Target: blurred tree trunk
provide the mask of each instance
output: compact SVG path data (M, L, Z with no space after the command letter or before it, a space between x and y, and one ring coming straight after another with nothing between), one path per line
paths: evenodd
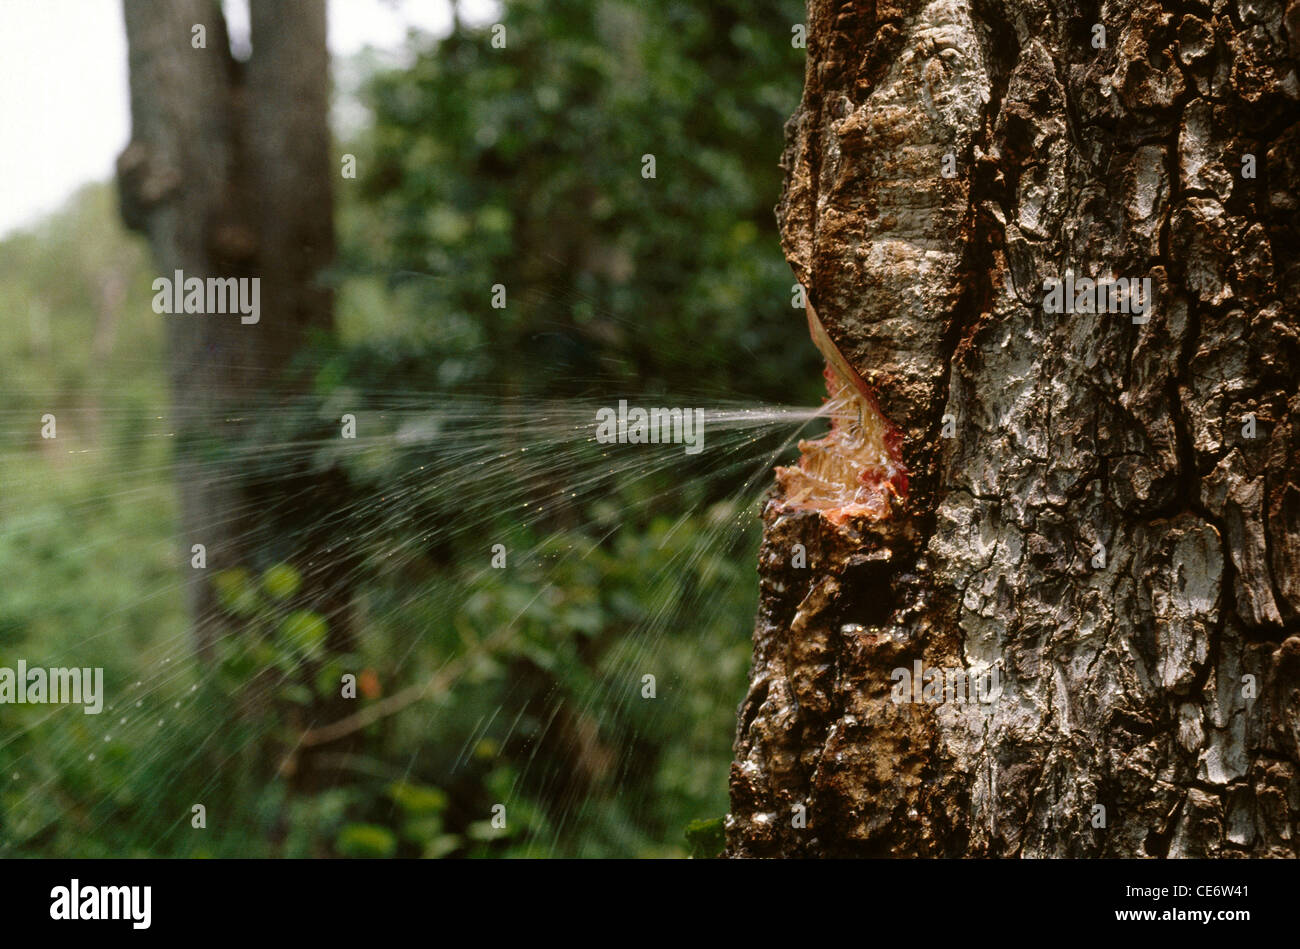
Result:
M191 544L205 544L208 569L188 571L188 598L200 654L205 656L226 629L208 578L219 569L244 564L258 511L242 493L239 467L220 451L233 427L227 416L271 394L308 330L332 328L331 294L316 279L334 253L328 119L329 79L324 0L253 0L251 10L252 59L241 63L232 56L219 0L123 0L129 49L132 138L117 164L124 221L148 236L161 276L258 277L261 285L261 320L247 325L236 316L165 314L171 374L184 555L189 561ZM195 47L198 26L204 29L203 48Z
M912 491L890 519L839 526L774 496L765 513L761 598L749 694L740 710L727 832L730 855L1296 856L1300 843L1300 369L1297 74L1300 2L1189 2L1173 14L1151 0L1079 4L1062 0L906 0L850 5L810 0L805 98L787 127L786 188L778 211L786 253L834 344L875 390L883 413L903 430ZM1153 305L1146 324L1116 313L1045 313L1043 281L1073 275L1151 277ZM893 669L1000 670L1001 696L992 702L895 703ZM798 569L793 545L806 545L808 568Z

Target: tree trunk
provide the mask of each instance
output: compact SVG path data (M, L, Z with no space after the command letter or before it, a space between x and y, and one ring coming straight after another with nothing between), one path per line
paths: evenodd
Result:
M727 831L730 856L1296 856L1300 840L1300 477L1298 257L1300 2L1184 2L1175 13L1150 0L1082 4L1060 0L882 0L854 5L810 0L806 93L787 129L786 188L778 210L784 245L832 364L831 389L855 401L826 441L806 445L801 470L784 471L764 514L760 604L749 693L740 709ZM1147 319L1103 298L1105 312L1053 312L1052 282L1070 278L1151 278ZM994 689L963 690L962 674Z
M252 60L243 64L232 57L219 0L124 0L129 49L133 138L117 163L124 221L147 235L162 277L259 277L262 317L251 325L229 315L165 315L171 373L184 557L189 561L192 544L205 545L208 569L188 571L187 593L199 652L205 655L226 630L208 579L215 570L245 563L258 510L242 493L238 464L219 450L233 425L226 418L266 397L311 328L332 328L332 297L315 279L334 251L327 109L329 86L324 0L252 0L251 9ZM204 27L203 47L195 48L195 26Z

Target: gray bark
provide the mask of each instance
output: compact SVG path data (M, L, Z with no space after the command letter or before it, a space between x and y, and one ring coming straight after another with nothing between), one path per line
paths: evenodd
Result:
M327 112L329 87L324 0L252 0L251 9L252 58L240 63L232 57L218 0L124 0L129 51L133 138L117 162L124 221L148 236L161 276L260 277L262 319L255 325L220 316L166 316L177 452L184 557L194 542L206 544L209 571L188 571L187 592L199 653L206 653L226 628L207 578L217 569L242 564L256 511L241 494L238 469L216 451L225 436L227 412L254 404L270 390L310 329L332 327L331 297L315 278L334 253ZM194 25L206 27L206 49L192 47Z
M810 0L806 92L787 128L786 187L778 212L787 257L838 350L874 391L884 415L901 429L911 490L887 518L834 522L775 493L764 514L760 604L749 693L739 711L727 846L730 856L968 855L1027 856L1297 856L1300 809L1300 344L1297 198L1300 181L1300 3L1007 0L902 0L850 5ZM1145 325L1119 313L1045 313L1044 280L1074 276L1151 277L1154 303ZM1002 692L995 702L894 702L892 671L999 669ZM943 155L953 152L957 176L943 177ZM1106 27L1105 48L1093 47L1094 23ZM808 568L796 567L795 543L807 547ZM1244 155L1254 155L1257 177L1243 175Z

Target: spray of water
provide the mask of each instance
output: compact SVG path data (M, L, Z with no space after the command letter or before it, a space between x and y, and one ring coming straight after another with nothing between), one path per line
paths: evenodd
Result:
M701 408L707 449L690 456L681 444L604 444L597 425L608 398L541 403L463 387L447 391L348 391L326 404L307 399L208 415L200 408L142 413L125 407L64 409L60 424L131 428L123 450L105 459L93 443L58 442L58 464L69 471L93 458L113 491L78 495L62 503L59 517L94 517L107 505L154 505L173 471L168 451L184 424L218 431L225 449L215 457L190 452L180 475L217 490L224 483L277 483L267 505L246 492L244 506L221 511L176 542L186 552L195 537L235 535L241 556L292 566L293 586L371 591L360 606L348 595L313 604L309 616L266 592L219 543L206 551L221 599L198 616L198 625L221 631L207 662L195 662L191 629L182 612L185 571L161 576L151 590L126 593L95 629L48 637L49 653L28 659L33 664L80 667L99 641L131 641L133 619L146 604L171 603L171 636L144 644L134 669L111 669L104 712L92 718L73 705L27 710L0 738L5 762L0 854L23 853L49 829L22 817L58 795L87 745L84 766L119 774L120 793L101 797L76 819L91 837L108 821L124 824L139 853L151 853L190 828L192 814L174 812L176 781L200 800L215 800L266 747L276 747L281 774L290 776L312 749L331 749L315 766L400 781L418 769L414 756L402 770L369 759L347 741L379 727L419 731L452 706L453 692L476 688L494 664L529 650L530 636L582 620L576 607L556 618L567 577L643 552L619 539L629 523L658 547L640 580L647 596L595 664L604 670L660 669L665 635L708 614L718 585L698 579L752 551L757 507L776 463L787 460L810 424L844 409L838 401L807 409L692 397L626 398L632 405ZM640 677L599 675L502 722L507 705L469 727L466 744L444 762L443 783L452 783L489 734L497 744L511 743L525 726L532 751L515 777L555 806L525 841L524 853L557 854L566 827L589 818L590 803L566 774L534 772L549 731L639 700ZM343 626L388 645L382 690L346 708L309 702L272 729L248 710L282 707L285 688L316 677L336 682L340 668L316 637ZM375 487L321 507L321 518L303 525L302 510L320 501L321 473L342 469ZM49 511L16 509L0 500L6 542L22 544L40 536L54 516ZM635 810L640 792L626 749L603 763L610 784ZM508 575L523 579L505 614L475 614L476 597ZM453 580L426 584L441 550L458 558ZM5 458L6 477L22 481L46 475ZM298 648L273 654L269 631L286 629ZM0 412L0 427L15 433L31 420ZM59 555L90 560L104 553L87 544ZM706 526L679 543L682 525L703 519ZM339 418L355 418L355 438L340 434ZM232 752L213 768L209 752L219 744ZM235 703L223 675L243 676ZM225 815L256 832L256 815ZM582 741L582 729L569 727L562 740ZM752 566L736 582L753 587ZM653 520L665 509L676 514L663 524ZM363 641L345 646L348 653L365 652Z

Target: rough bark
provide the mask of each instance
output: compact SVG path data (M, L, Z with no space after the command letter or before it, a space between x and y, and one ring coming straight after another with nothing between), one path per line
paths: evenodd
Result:
M851 3L810 0L806 92L787 128L786 187L778 211L785 250L832 342L874 390L883 414L901 429L911 491L886 519L853 518L841 525L774 495L766 510L751 688L740 709L728 824L729 855L1297 856L1300 809L1300 433L1297 204L1300 180L1300 3L1001 0L904 0ZM1119 313L1045 313L1043 281L1073 275L1151 277L1154 303L1145 324ZM1001 693L995 702L894 702L892 672L921 660L925 669L1000 670ZM943 177L943 155L956 155L956 177ZM1093 47L1094 23L1106 27L1105 48ZM1243 176L1243 155L1254 155L1257 177Z
M187 593L199 653L206 653L226 629L208 579L216 569L243 564L258 510L241 491L238 466L217 451L230 426L225 419L270 393L309 330L332 327L332 298L316 277L334 253L327 111L329 82L324 0L253 0L250 13L253 53L247 64L233 59L218 0L125 0L133 138L117 162L123 220L148 236L161 276L181 269L187 277L258 277L261 284L261 320L254 325L226 316L160 315L166 321L181 504L182 547L187 562L191 543L205 543L210 570L187 571ZM192 46L193 26L206 27L206 48Z

